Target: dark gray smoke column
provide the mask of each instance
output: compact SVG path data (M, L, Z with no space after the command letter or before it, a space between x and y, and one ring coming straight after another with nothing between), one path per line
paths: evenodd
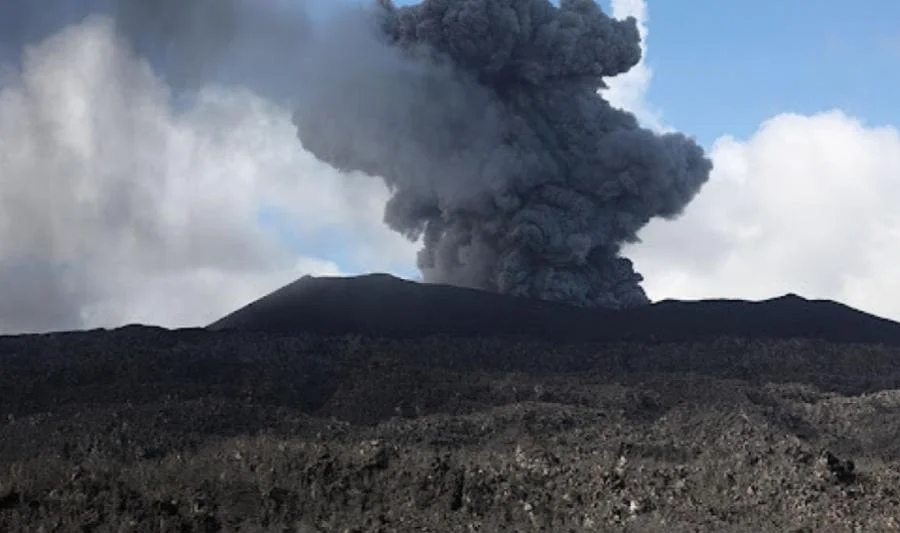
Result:
M626 72L640 60L639 36L634 19L619 21L606 16L592 0L562 0L557 8L546 0L427 0L411 7L397 7L385 0L375 10L379 37L398 57L367 57L356 64L360 73L326 74L320 91L310 90L294 115L301 143L316 156L342 170L358 170L384 179L393 193L384 220L398 232L425 241L417 262L426 280L590 306L625 308L649 302L630 260L619 256L621 245L637 240L637 231L654 217L677 217L710 176L711 164L697 144L680 134L657 135L639 126L631 114L612 108L596 91L605 85L602 79ZM339 88L342 83L366 82L355 90ZM356 53L368 56L370 46L360 46Z

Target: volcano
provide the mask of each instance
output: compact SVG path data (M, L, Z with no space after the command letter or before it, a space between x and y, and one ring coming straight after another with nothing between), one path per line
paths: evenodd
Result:
M793 294L757 301L718 299L689 301L665 300L634 309L614 310L578 307L562 303L500 294L448 285L419 283L385 274L371 274L353 277L303 277L210 324L207 329L263 332L281 334L313 333L320 334L355 334L391 338L414 338L437 336L528 339L567 342L625 341L663 342L688 341L722 337L736 337L756 339L819 339L834 342L900 345L900 323L872 315L831 300L812 300Z

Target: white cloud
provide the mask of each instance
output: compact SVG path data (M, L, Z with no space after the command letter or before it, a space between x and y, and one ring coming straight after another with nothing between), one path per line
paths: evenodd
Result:
M709 183L680 219L673 222L653 221L642 234L643 243L626 252L645 276L648 291L653 298L684 298L731 297L759 299L792 292L808 297L835 299L871 312L900 319L900 281L895 272L900 260L900 212L895 205L900 195L900 133L895 127L870 127L838 110L809 116L783 114L770 119L749 139L741 140L726 135L719 138L710 151L715 167Z
M201 325L305 273L338 273L339 266L325 257L347 246L374 268L390 269L413 259L414 246L381 225L381 210L387 194L381 182L364 177L340 175L302 150L288 112L248 92L206 86L185 109L173 110L169 90L146 63L133 56L116 36L112 22L95 16L64 30L27 51L21 68L0 79L0 283L0 332L26 331L116 325L129 322L144 322L170 326ZM297 250L258 221L260 206L279 207L297 226L297 237L337 228L360 239L336 244L329 250Z

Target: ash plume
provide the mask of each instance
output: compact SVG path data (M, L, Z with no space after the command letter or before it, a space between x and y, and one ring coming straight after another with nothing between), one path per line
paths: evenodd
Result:
M168 81L178 88L195 88L211 80L230 85L240 85L250 88L261 95L285 102L298 80L291 69L292 58L304 45L304 40L309 31L309 0L286 2L279 0L114 0L113 12L120 30L139 53L156 57L166 72Z
M619 255L622 245L637 241L637 232L654 217L675 218L708 180L712 164L697 144L679 132L659 135L640 127L634 115L613 107L598 94L607 78L626 72L640 61L640 38L635 19L611 19L591 0L562 0L557 7L546 0L428 0L404 8L384 0L358 16L337 18L317 39L318 56L305 58L309 76L296 105L294 120L302 145L318 158L345 172L358 171L382 178L392 193L383 218L392 229L424 244L417 258L424 280L589 306L627 308L649 303L630 260Z

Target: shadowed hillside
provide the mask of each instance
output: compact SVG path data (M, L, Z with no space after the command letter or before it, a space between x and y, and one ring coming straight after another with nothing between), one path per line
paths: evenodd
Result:
M304 277L211 324L209 329L292 333L361 334L397 338L413 338L434 335L486 337L519 337L555 341L683 341L724 336L775 339L802 338L844 342L900 344L900 324L830 301L805 299L793 294L757 302L737 300L664 301L641 308L623 311L581 308L558 303L510 296L444 285L416 283L381 273L356 277Z

